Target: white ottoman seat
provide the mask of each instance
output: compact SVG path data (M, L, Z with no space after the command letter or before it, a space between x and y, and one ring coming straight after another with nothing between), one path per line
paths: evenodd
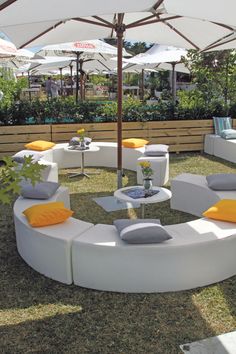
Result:
M236 191L217 191L213 190L208 187L207 181L205 176L186 173L178 176L171 181L171 187L172 197L170 202L171 208L177 210L188 213L198 216L202 216L202 213L215 203L222 199L236 199Z
M139 184L143 184L143 177L139 163L143 161L150 161L151 165L151 167L154 173L152 177L152 181L154 186L162 186L166 184L168 182L169 178L169 155L168 153L163 156L142 156L138 158L137 163L137 183Z
M64 187L60 187L52 198L45 200L25 199L21 197L18 198L14 205L14 218L16 238L18 252L28 265L40 273L52 279L68 284L72 284L71 253L71 244L73 239L89 228L93 226L93 224L81 221L70 217L66 222L60 224L44 227L36 228L32 228L29 224L26 218L22 213L25 209L35 204L41 204L56 201L63 201L66 207L70 208L68 189Z
M227 278L234 275L236 271L234 248L236 244L236 229L232 223L219 222L206 219L200 219L186 223L166 226L166 229L173 238L163 243L155 244L130 245L121 240L114 226L98 224L77 238L72 241L72 262L74 283L80 286L100 290L122 292L160 292L184 290L207 285ZM223 255L227 255L227 262L219 262Z

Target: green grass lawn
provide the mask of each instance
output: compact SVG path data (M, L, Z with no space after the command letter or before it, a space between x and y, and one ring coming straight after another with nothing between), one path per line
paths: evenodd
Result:
M174 293L154 294L125 294L96 291L73 286L64 285L44 277L27 266L17 253L15 239L11 207L0 206L0 281L1 290L0 295L0 353L77 353L81 354L90 353L174 354L180 353L179 344L193 341L235 330L236 326L236 277L208 287ZM125 217L134 218L139 217L140 209L133 209L107 213L92 200L93 197L112 195L116 187L116 174L114 169L89 169L100 173L88 179L82 178L68 179L67 170L60 171L60 182L70 188L71 206L77 218L96 223L111 223L116 218ZM195 154L171 155L170 168L171 178L183 172L203 174L226 172L236 172L235 165L216 158ZM169 201L146 207L146 217L160 218L163 224L177 223L195 219L192 215L170 210ZM125 171L124 185L135 185L135 172Z

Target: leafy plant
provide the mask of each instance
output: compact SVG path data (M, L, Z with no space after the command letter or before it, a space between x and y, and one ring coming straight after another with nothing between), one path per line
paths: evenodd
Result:
M13 196L20 193L20 181L25 180L30 181L34 186L36 182L39 182L41 178L41 171L46 167L37 163L32 163L32 158L30 155L29 157L25 157L24 162L21 166L21 169L16 162L13 161L11 157L4 157L3 160L5 164L0 170L0 203L7 204L11 202Z

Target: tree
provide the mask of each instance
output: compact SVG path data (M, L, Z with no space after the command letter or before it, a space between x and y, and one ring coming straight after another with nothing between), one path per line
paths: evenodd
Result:
M0 170L0 203L7 204L11 202L13 196L20 193L21 188L20 184L22 180L26 180L30 182L35 186L35 183L40 181L41 177L41 171L47 166L36 163L32 163L32 158L30 155L29 157L25 157L24 161L21 167L15 162L13 161L11 157L4 157L3 160L5 164Z
M236 85L236 65L235 67L236 59L236 55L235 51L229 50L204 53L200 53L194 50L189 50L187 57L184 61L192 75L192 82L195 83L197 88L200 92L204 103L208 106L212 101L216 100L223 101L226 106L230 102L235 101Z
M146 52L152 45L145 42L136 42L124 41L124 47L130 54L135 55ZM109 45L117 46L117 39L115 38L109 38L105 39L106 43L111 44Z

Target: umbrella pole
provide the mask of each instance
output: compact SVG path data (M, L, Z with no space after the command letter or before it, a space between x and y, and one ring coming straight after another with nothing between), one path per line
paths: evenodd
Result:
M79 59L80 53L78 52L76 52L76 103L78 103L78 97L79 81L79 75L78 77L79 69Z
M175 69L176 63L174 62L171 63L172 67L172 93L173 103L175 107L176 101L176 74Z
M122 66L122 60L123 40L123 36L125 29L125 27L123 23L123 16L122 14L118 14L118 22L116 27L117 41L117 57L118 57L117 61L118 91L118 98L117 121L117 142L118 146L117 153L117 185L118 189L122 187L122 113L123 89Z
M28 81L29 95L29 100L31 101L32 100L30 88L30 71L28 71Z
M142 69L141 74L141 89L140 100L143 101L144 101L144 69Z
M72 69L73 71L73 65L71 64L69 65L70 69L70 73L71 81L70 85L71 87L71 93L73 96L73 74Z
M83 62L82 58L79 62L80 79L80 99L83 100L84 98L84 89L83 84L84 86L83 79L83 68L82 70L83 66Z
M61 96L63 96L63 91L62 76L62 68L59 68L60 74L60 86Z

